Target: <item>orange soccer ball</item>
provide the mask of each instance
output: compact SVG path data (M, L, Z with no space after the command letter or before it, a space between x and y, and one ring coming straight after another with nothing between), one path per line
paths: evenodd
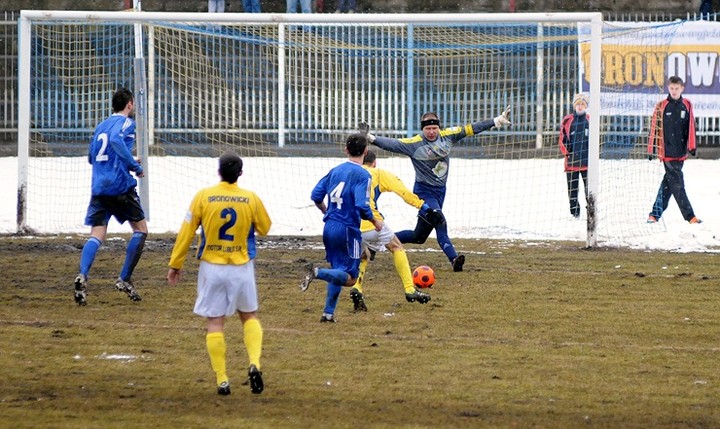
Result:
M435 282L435 276L434 271L431 267L422 265L424 266L419 266L413 270L413 282L416 287L421 288L429 288L433 286Z

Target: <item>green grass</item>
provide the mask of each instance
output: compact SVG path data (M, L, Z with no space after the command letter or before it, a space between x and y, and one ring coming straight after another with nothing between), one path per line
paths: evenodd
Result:
M316 281L305 294L297 289L304 261L322 261L317 239L280 239L280 246L260 249L257 267L265 341L262 362L266 391L254 396L243 383L247 365L239 318L230 319L226 326L229 371L233 392L229 397L218 397L205 348L204 320L192 314L197 263L190 260L181 285L170 288L163 283L173 238L151 236L134 278L143 301L135 304L111 287L124 258L124 241L109 241L98 255L90 281L88 306L76 307L71 290L84 237L0 238L0 262L3 280L0 294L0 427L127 428L131 427L412 428L462 427L563 428L720 428L719 337L720 261L715 253L683 254L606 249L586 250L574 243L534 243L464 240L457 243L468 259L463 273L453 273L449 264L433 244L410 246L410 264L435 266L437 281L429 304L407 303L388 254L378 254L365 280L368 313L353 314L347 291L342 294L335 325L318 323L324 302L324 286ZM106 359L113 354L135 356L131 359Z

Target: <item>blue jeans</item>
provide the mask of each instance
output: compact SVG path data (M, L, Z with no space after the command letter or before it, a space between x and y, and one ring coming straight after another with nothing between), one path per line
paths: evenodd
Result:
M242 1L243 7L243 11L246 13L261 13L260 2L259 0L244 0Z
M338 2L337 11L339 11L345 13L351 11L355 12L356 4L355 0L339 0Z
M312 13L311 0L286 0L286 13L298 13L297 7L298 1L300 4L300 11L303 13Z
M225 0L208 0L208 12L211 13L223 13L225 10Z

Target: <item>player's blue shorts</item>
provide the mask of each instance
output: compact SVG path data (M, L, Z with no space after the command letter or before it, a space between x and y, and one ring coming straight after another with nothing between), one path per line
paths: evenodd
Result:
M146 219L140 203L140 199L134 187L127 192L123 194L115 196L92 196L87 211L85 221L85 225L92 226L106 226L113 215L121 225L128 220L136 222Z
M359 270L360 258L362 254L361 235L359 228L349 228L345 225L337 221L329 220L324 224L323 236L323 240L326 252L326 259L330 264L333 269L339 269L347 273L354 278L358 278Z
M413 192L430 207L436 209L442 209L446 193L446 187L444 186L440 187L434 186L419 182L415 182Z

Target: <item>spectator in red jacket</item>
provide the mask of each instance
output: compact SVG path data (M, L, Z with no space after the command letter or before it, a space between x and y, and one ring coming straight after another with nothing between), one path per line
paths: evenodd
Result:
M586 112L588 105L588 97L584 94L576 94L573 100L573 113L567 115L562 119L561 124L558 144L561 152L565 156L564 169L566 176L571 215L577 219L580 215L580 208L578 197L580 176L583 181L586 200L588 195L587 178L589 143L589 116Z
M671 194L674 198L685 220L692 224L702 223L695 215L693 209L686 193L682 168L688 152L695 157L696 151L696 135L694 114L691 102L682 96L684 89L684 82L679 76L671 76L668 81L669 96L656 104L651 120L648 146L649 160L653 159L655 155L664 163L665 173L652 209L647 220L648 223L656 223L667 208Z

